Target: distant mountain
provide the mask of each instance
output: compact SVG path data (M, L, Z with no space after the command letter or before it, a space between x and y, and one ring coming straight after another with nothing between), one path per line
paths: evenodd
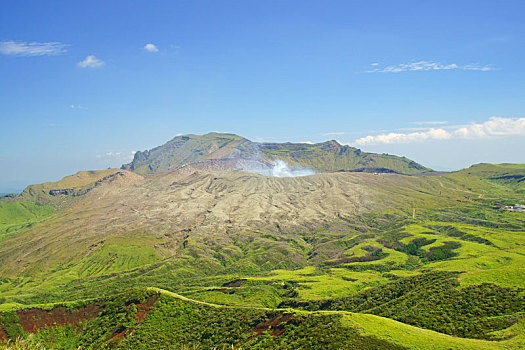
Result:
M318 172L339 171L365 171L394 172L406 174L417 174L432 171L432 170L407 158L384 154L367 153L353 147L342 145L334 140L316 144L302 143L256 143L234 134L210 133L203 135L186 135L178 136L165 144L150 150L136 153L132 162L121 167L142 175L157 173L179 168L189 164L207 163L222 169L228 168L241 169L266 168L271 167L274 161L282 160L295 168L311 168Z
M470 166L470 167L451 174L450 177L454 179L459 183L464 182L468 179L476 178L480 187L479 190L483 191L495 185L504 188L509 188L513 190L515 194L520 194L525 195L525 164L508 164L510 163L496 164L481 163Z
M129 179L142 178L141 176L123 170L110 168L105 170L84 171L80 171L75 174L66 177L56 182L49 182L27 186L19 195L7 195L6 201L11 198L15 201L31 201L41 205L48 204L57 209L69 206L71 203L94 188L103 184L117 181L128 181Z

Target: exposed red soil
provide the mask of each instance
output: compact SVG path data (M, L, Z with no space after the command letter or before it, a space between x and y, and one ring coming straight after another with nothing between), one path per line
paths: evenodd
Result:
M92 320L98 316L102 310L102 305L94 303L82 308L70 312L66 307L61 306L50 310L43 310L35 308L17 311L20 322L19 322L25 332L30 333L37 331L39 328L60 325L71 325L76 326L79 322Z
M51 310L44 310L36 308L21 310L17 311L19 322L26 333L34 333L39 329L45 327L64 325L71 325L75 326L80 322L93 320L98 317L103 308L102 304L93 303L85 307L72 311L63 306L57 307ZM136 304L138 310L135 316L135 320L140 324L145 318L148 313L159 297L159 295L155 295L145 300L143 304ZM115 330L109 338L118 339L125 337L127 332L126 328L122 326ZM7 339L7 337L0 324L0 339Z
M155 295L145 300L146 301L142 304L138 304L136 305L138 310L135 316L135 320L137 320L139 324L140 323L142 322L148 313L150 309L155 303L158 300L159 296L158 294Z
M4 332L1 323L0 326L0 340L6 340L7 338L6 334ZM0 315L1 317L1 313Z
M113 334L106 339L118 340L124 338L126 334L127 328L123 326L120 326L112 333Z
M137 313L135 314L134 318L137 323L135 327L139 325L144 320L146 316L149 312L151 308L159 298L158 294L155 295L147 299L141 304L136 304L137 309ZM133 330L134 328L129 329L123 326L119 326L107 339L117 340L123 338Z
M260 335L265 331L271 328L270 333L274 336L278 336L284 334L284 323L285 323L292 319L293 314L290 313L286 314L281 314L268 321L259 324L252 330L256 333L256 337Z

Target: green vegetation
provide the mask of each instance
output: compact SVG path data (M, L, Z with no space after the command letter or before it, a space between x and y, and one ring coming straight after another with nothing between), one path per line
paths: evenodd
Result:
M258 167L269 165L275 160L282 160L288 162L292 167L311 168L317 171L332 171L369 169L382 172L395 172L407 174L418 174L432 170L406 158L385 154L366 153L356 148L341 145L336 141L329 141L317 144L295 143L266 143L258 144L236 135L230 134L211 133L203 135L186 135L178 136L163 145L150 150L136 153L132 162L122 167L142 175L163 172L183 166L191 163L209 161L223 161L223 167L235 168Z
M261 153L267 158L271 160L278 159L286 161L292 166L307 167L319 171L357 170L369 168L381 172L386 171L390 171L408 174L414 174L431 171L432 170L404 157L400 157L386 154L381 154L367 153L353 147L340 145L337 141L333 140L317 144L271 143L263 143L260 147Z
M495 246L492 242L487 239L471 234L466 233L459 230L453 226L445 226L433 225L429 225L428 227L437 231L440 233L446 234L452 237L456 237L462 240L475 242L485 244L491 246Z
M332 311L313 312L276 309L229 307L193 301L169 292L151 289L130 291L110 297L69 304L65 309L59 305L42 305L38 308L30 307L19 310L20 320L13 320L14 324L30 330L34 333L25 333L16 341L0 343L0 348L11 349L40 348L68 349L80 347L84 349L101 348L142 349L151 348L162 349L223 348L246 349L401 349L405 348L424 349L506 349L518 348L524 344L523 322L518 323L494 337L500 341L484 341L454 337L410 326L382 317L367 314Z
M484 284L458 289L457 273L447 272L433 272L416 276L403 278L383 285L371 288L348 297L314 301L300 302L290 300L282 303L280 307L299 307L309 310L340 310L374 314L395 319L402 322L452 335L473 338L492 338L491 332L507 328L518 321L517 313L522 312L525 304L525 296L520 295L523 289L502 288L492 284Z
M525 278L525 215L506 211L500 206L523 202L522 183L523 165L480 165L442 176L406 176L397 174L333 173L290 179L271 178L240 172L177 171L143 178L126 170L111 169L101 172L81 172L58 182L31 186L21 195L0 200L0 312L0 338L10 338L11 346L38 343L50 348L152 348L233 347L237 349L278 348L390 348L443 349L524 348ZM274 156L300 166L302 151L312 167L343 164L333 155L316 165L318 158L338 145L327 143L310 146L287 144L282 148L259 144L259 150L268 161ZM190 157L228 157L250 143L242 138L212 134L199 141L209 146L221 138L223 142ZM158 173L168 163L159 150ZM189 136L173 149L198 140Z
M15 340L8 339L8 340L0 340L0 349L5 350L44 350L46 349L42 344L35 341L33 336L30 335L26 338L18 338Z
M0 324L3 332L8 338L13 339L17 339L23 336L24 332L22 328L19 323L19 319L17 313L14 311L7 311L0 314Z
M37 314L34 309L19 310L21 315L30 314L23 323L25 327L33 330L32 341L40 342L43 346L61 349L79 348L86 349L113 347L127 349L131 348L135 349L150 348L165 349L194 347L213 348L229 347L234 345L238 348L261 349L275 348L286 349L311 348L338 349L401 349L404 348L372 336L359 334L354 328L343 325L342 315L300 314L289 312L242 308L234 309L199 303L168 295L160 295L153 291L140 291L139 290L69 308L62 318L57 316L57 306L41 310ZM91 317L79 312L87 306L99 310ZM19 319L9 319L11 327L21 328ZM17 339L25 335L22 329Z
M47 217L52 215L56 212L50 205L39 205L33 202L25 201L12 202L0 201L0 240L4 236L22 229L28 228Z

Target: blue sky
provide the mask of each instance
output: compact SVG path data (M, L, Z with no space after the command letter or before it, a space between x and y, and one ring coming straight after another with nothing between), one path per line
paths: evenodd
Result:
M256 141L300 141L317 142L332 139L370 151L403 155L436 169L457 169L479 162L524 162L525 132L525 1L116 1L1 1L0 7L0 192L19 191L29 184L55 180L79 170L108 168L127 162L133 151L153 148L182 133L232 132Z

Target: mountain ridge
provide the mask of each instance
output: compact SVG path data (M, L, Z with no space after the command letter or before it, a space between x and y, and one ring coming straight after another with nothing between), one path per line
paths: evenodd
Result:
M362 169L384 169L394 172L405 174L416 174L433 171L432 170L407 158L386 154L380 154L364 152L354 147L339 144L336 140L332 140L319 143L271 143L267 142L256 143L235 134L210 133L202 135L179 135L162 145L149 150L135 152L132 162L122 165L122 169L130 170L142 176L175 169L198 162L226 162L226 167L239 170L270 169L277 160L285 161L293 168L310 168L317 172L338 171L354 171Z

